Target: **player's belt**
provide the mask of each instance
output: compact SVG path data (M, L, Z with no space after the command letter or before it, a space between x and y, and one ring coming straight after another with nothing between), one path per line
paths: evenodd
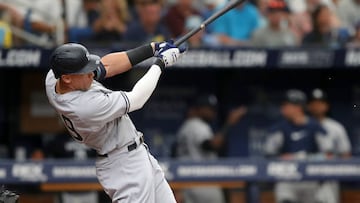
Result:
M144 139L143 136L138 137L140 138L135 138L139 140L137 141L139 142L135 141L131 144L127 146L127 151L130 152L134 150L140 145L143 143L144 143ZM108 154L98 154L98 157L108 157Z

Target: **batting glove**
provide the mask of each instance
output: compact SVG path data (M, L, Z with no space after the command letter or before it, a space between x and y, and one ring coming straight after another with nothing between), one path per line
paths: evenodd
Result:
M163 42L158 45L158 51L155 51L155 56L161 60L164 63L165 67L171 66L176 63L176 62L182 53L187 49L183 48L179 48L175 46L172 42Z

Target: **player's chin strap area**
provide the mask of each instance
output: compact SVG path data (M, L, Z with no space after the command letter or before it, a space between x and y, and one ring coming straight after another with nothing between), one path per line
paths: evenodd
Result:
M111 154L113 153L117 153L130 152L136 149L141 145L144 143L144 138L142 134L140 136L136 137L132 143L126 146L123 146L119 148L116 148L110 152L106 154L98 154L98 157L107 157Z

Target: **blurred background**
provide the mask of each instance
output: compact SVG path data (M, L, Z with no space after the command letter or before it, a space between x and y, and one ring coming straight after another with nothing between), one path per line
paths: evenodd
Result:
M226 14L187 41L188 51L177 65L164 72L156 90L143 109L129 114L139 131L143 132L152 152L169 170L168 178L179 202L206 202L192 197L193 186L210 186L219 188L224 202L260 202L264 203L281 202L312 202L313 200L300 200L302 196L313 197L315 202L360 202L360 162L356 159L360 152L360 82L358 78L360 62L360 0L249 0ZM96 153L72 140L47 100L44 87L44 80L49 68L47 59L54 47L67 42L83 43L92 53L102 56L108 53L125 50L154 41L158 42L177 38L200 24L205 19L226 4L226 0L5 0L0 1L0 185L20 193L20 202L70 202L74 203L91 202L110 202L98 184L95 176L90 171L90 178L76 182L76 172L58 179L52 170L57 164L78 167L83 163L91 165ZM208 174L199 179L179 179L178 170L182 163L191 164L200 161L204 166L215 159L220 166L237 166L246 163L256 171L250 178L242 175L222 180L214 173ZM186 121L195 117L202 118L211 129L212 135L204 142L220 135L222 140L209 149L200 144L192 146L182 143L182 133ZM314 186L316 194L309 194L297 184L302 178L285 177L293 172L306 173L310 171L303 168L304 160L328 163L330 169L340 163L351 165L351 170L337 170L324 178L321 174L312 181L306 182L305 187ZM147 61L127 72L104 81L104 86L116 90L129 90L144 73L151 62ZM325 129L327 140L323 141L314 140L297 145L286 145L286 134L294 141L301 138L301 132L316 134L313 124ZM280 159L295 163L295 169L279 166L275 169L277 178L260 169L271 161ZM194 157L184 152L187 146L214 154ZM210 107L213 112L211 119L205 119L201 106ZM287 190L277 183L285 179L292 189ZM282 138L274 138L276 133L282 134ZM285 119L286 124L276 125ZM305 123L298 123L302 118ZM329 142L329 147L322 146ZM189 130L197 132L196 128Z

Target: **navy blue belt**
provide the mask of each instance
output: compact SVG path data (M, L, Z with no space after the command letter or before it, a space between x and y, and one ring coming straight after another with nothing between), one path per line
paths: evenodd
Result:
M139 143L138 143L135 141L131 144L127 146L128 152L130 152L134 150L140 145L143 143L144 143L144 139L143 136L140 136L139 141ZM108 157L108 154L97 154L98 157Z

